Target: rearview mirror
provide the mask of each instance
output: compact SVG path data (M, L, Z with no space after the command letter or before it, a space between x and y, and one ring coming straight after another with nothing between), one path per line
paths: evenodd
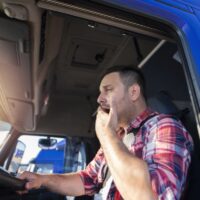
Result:
M43 138L39 139L38 146L42 149L52 149L56 148L57 143L57 139L53 139L49 137L45 138Z

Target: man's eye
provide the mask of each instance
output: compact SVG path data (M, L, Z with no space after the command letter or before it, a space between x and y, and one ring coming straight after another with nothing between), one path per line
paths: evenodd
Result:
M114 89L110 88L105 91L109 92L113 90Z

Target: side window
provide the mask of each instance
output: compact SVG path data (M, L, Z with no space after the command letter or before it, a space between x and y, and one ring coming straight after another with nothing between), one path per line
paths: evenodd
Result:
M86 165L86 151L84 142L81 141L80 138L75 137L73 138L68 138L68 145L66 147L66 153L65 168L65 172L74 172L79 171L83 169L85 169Z
M3 121L0 121L0 151L2 146L4 142L4 141L8 135L11 129L11 125L10 124Z
M12 158L11 163L10 163L8 171L14 174L16 174L21 164L22 158L24 154L26 147L26 146L23 142L19 141L18 141L13 155Z
M72 172L83 169L85 167L86 163L85 153L85 149L83 149L83 143L79 139L75 138L52 137L42 136L36 136L24 135L19 137L18 141L9 166L8 171L14 174L22 173L24 171L29 171L38 173L42 174L63 173L68 172Z

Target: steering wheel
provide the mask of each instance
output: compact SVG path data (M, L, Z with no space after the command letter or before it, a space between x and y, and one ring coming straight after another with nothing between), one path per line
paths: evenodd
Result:
M3 188L10 189L15 191L20 190L25 190L25 188L26 180L22 180L11 175L5 170L1 168L0 169L0 187Z

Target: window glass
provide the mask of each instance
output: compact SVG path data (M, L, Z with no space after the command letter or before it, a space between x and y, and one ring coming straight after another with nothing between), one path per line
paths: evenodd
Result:
M10 131L11 127L12 126L8 123L1 121L0 122L0 151L1 149L1 148L5 139L8 135Z
M8 171L14 174L22 173L24 171L29 171L38 173L42 174L63 173L68 172L72 172L83 169L86 165L86 161L85 148L84 143L78 138L69 138L51 137L49 138L45 136L36 136L24 135L19 137L18 141L9 166Z
M26 146L23 142L19 141L18 140L16 147L12 158L11 163L8 170L10 171L8 172L11 172L15 174L20 166L24 152L26 148Z
M24 135L20 137L19 138L15 150L10 163L8 171L12 173L21 173L24 171L29 171L43 174L50 173L62 173L64 170L64 163L65 145L66 143L64 138L58 138L52 137L48 141L46 136L36 136ZM56 141L56 143L52 144L51 144L47 142L51 140L52 141Z

